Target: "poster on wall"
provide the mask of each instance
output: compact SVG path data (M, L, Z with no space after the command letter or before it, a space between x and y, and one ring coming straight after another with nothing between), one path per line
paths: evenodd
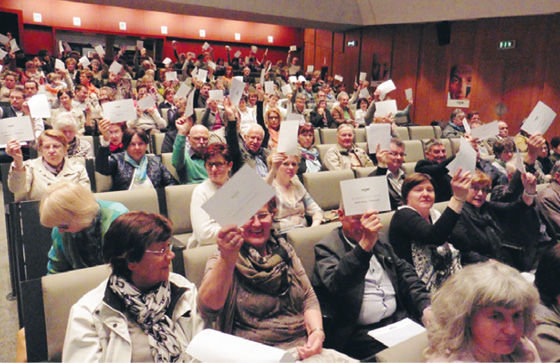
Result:
M373 54L372 64L370 72L371 76L371 86L377 86L390 78L391 74L390 59L380 59L384 57L379 54Z
M447 107L452 107L469 108L470 104L472 75L472 66L463 64L455 64L450 68L448 83L448 88Z

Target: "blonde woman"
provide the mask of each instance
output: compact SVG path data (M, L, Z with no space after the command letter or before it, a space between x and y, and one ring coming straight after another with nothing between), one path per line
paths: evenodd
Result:
M530 283L514 268L495 261L488 261L483 263L467 266L447 280L432 297L431 313L427 314L425 323L428 331L429 345L424 354L428 361L449 362L475 361L484 362L508 362L517 361L540 362L539 355L534 345L528 338L534 330L534 311L539 301L539 296L535 287Z
M61 182L50 187L41 201L39 210L41 224L49 228L53 228L51 236L53 243L48 255L49 259L47 267L48 273L51 274L98 265L104 263L102 254L103 238L111 223L120 215L129 211L122 203L108 201L96 200L93 193L87 188L79 184L70 182Z

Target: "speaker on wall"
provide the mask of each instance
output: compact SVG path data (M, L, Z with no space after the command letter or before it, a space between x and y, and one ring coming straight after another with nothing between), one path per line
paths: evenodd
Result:
M450 43L450 39L451 23L448 21L443 21L436 24L438 43L441 46L446 45Z

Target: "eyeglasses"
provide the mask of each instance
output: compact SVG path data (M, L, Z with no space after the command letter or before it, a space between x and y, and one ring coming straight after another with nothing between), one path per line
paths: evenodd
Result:
M484 193L488 193L490 192L490 188L486 186L475 186L471 185L470 187L472 190L477 192L482 191Z
M280 118L277 116L269 116L268 119L273 120L277 120Z
M208 162L207 161L206 166L209 169L213 169L211 168L216 167L218 169L224 168L223 167L227 164L224 162Z
M404 158L406 155L406 153L402 152L403 153L395 152L389 151L391 152L388 152L389 155L393 157L400 157Z
M161 256L165 255L169 252L171 251L171 246L168 244L166 247L159 250L147 250L144 252L149 253L150 253L157 256Z
M252 222L255 217L261 222L267 220L271 215L271 213L267 212L264 212L257 214L250 218L249 222Z

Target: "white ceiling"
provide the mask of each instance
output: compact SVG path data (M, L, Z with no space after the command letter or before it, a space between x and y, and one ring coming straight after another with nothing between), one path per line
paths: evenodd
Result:
M353 28L372 25L433 22L448 20L462 20L511 16L538 15L556 13L560 12L560 0L203 0L105 0L103 4L125 7L174 13L285 25L306 28L321 28L333 31L341 31ZM100 0L70 0L80 2L100 4Z

